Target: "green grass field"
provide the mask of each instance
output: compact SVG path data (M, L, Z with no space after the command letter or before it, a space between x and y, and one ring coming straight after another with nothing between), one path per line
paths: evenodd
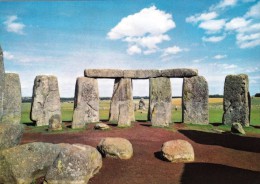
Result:
M217 128L224 130L229 130L231 127L224 125L219 125L222 121L223 107L222 103L222 99L209 99L209 117L210 125L185 125L188 127L194 129L211 129L218 124ZM260 133L260 129L254 128L254 126L260 126L260 97L253 97L251 105L251 126L244 129L248 132L255 133ZM173 102L172 121L176 123L178 122L182 122L182 113L180 103L181 105L181 99L174 99ZM62 121L72 121L73 109L74 104L66 102L62 104ZM109 115L110 101L108 100L101 100L100 103L100 120L108 120ZM22 118L21 123L31 123L30 116L31 103L22 103ZM147 121L147 110L138 110L134 112L137 121ZM138 104L138 100L134 100L134 104ZM175 106L177 106L177 110L175 110ZM146 99L146 105L148 102Z

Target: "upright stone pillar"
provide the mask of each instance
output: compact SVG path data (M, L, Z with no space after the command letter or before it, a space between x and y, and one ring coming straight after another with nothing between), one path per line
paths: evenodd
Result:
M110 117L109 121L114 121L118 122L118 126L129 126L131 125L131 121L135 121L134 112L133 94L132 91L132 83L131 79L127 78L116 78L115 80L114 89L111 101L110 108Z
M160 77L158 78L150 78L149 81L149 102L148 119L151 120L153 126L166 127L168 127L170 122L171 122L172 96L171 83L169 78L164 77Z
M183 94L182 99L183 111L182 109L183 117L183 121L184 123L203 124L207 124L209 123L209 119L208 98L208 86L207 82L205 78L201 76L193 76L195 77L188 78L184 78L183 83Z
M6 73L5 76L5 87L4 92L3 107L3 111L2 122L5 123L9 123L20 124L21 118L21 87L20 82L19 75L14 73Z
M72 128L84 128L86 124L86 123L99 122L99 98L98 83L97 79L84 77L78 77L77 80L75 89L74 108L73 120L72 124Z
M40 76L36 76L34 83L33 92L32 103L31 116L31 120L36 122L37 126L40 126L49 125L49 121L54 115L55 117L60 116L60 122L61 120L61 111L60 96L59 92L58 81L56 77L55 76L39 75Z
M244 74L239 74L241 75L230 75L226 76L225 80L224 91L224 98L223 107L224 105L223 123L226 124L230 125L235 122L237 122L244 126L249 126L250 122L250 102L249 85L249 81L248 76Z
M5 75L4 63L3 58L3 52L1 48L1 45L0 48L0 121L1 123L1 119L3 114L3 101L4 89L5 81L4 83Z

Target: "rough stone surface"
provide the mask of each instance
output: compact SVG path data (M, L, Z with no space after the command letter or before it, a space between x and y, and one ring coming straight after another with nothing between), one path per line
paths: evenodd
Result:
M197 76L199 72L195 69L182 68L178 68L176 69L156 70L130 70L110 69L87 69L84 71L85 77L100 78L123 78L142 79L153 78L160 77L179 78Z
M139 110L145 110L146 108L146 106L143 98L141 98L139 102Z
M32 108L31 113L31 119L32 121L36 121L37 126L40 126L49 125L49 121L50 119L53 115L57 115L61 116L61 111L60 98L58 84L57 78L54 76L39 75L41 76L36 76L34 83L33 92Z
M133 96L132 89L132 83L131 79L122 78L120 79L115 79L114 89L113 94L111 101L110 108L110 117L109 121L113 121L118 122L118 126L129 126L131 125L131 121L135 121L134 110Z
M35 178L38 178L46 175L48 169L53 163L57 157L61 149L56 145L48 143L33 142L35 143L30 143L3 150L0 154L0 183L17 184L28 184L32 183Z
M160 76L160 70L124 70L124 76L122 77L127 78L142 79L148 79L146 78L156 77Z
M172 105L171 101L172 97L172 93L170 80L171 79L163 77L159 77L161 78L150 78L149 83L149 97L150 95L149 102L148 119L151 120L153 126L156 126L167 127L171 121L171 111Z
M179 68L178 68L176 69L169 69L161 70L160 73L161 71L161 76L163 77L178 78L190 77L197 76L198 74L198 70L196 69Z
M97 123L94 127L95 129L100 130L106 130L111 128L107 125L108 124L103 123Z
M60 144L59 146L61 150L57 158L53 164L48 171L45 179L48 184L56 184L60 183L60 184L64 183L69 184L86 184L90 178L94 176L99 170L102 166L102 155L98 152L96 148L87 145L77 144L69 145L71 144Z
M101 140L98 146L98 150L105 156L117 158L124 159L130 159L133 155L133 148L131 143L127 139L121 138L114 138L108 137Z
M24 126L20 124L13 124L5 123L1 123L0 126L0 150L1 150L13 147L19 144L21 140L24 130Z
M73 117L72 128L84 128L87 122L88 123L99 122L99 98L98 83L97 79L82 77L77 78L75 93L74 112Z
M250 122L250 100L249 87L249 83L248 76L244 74L239 74L241 75L230 75L226 76L225 80L224 91L224 100L223 104L224 106L223 123L226 124L231 125L232 123L237 122L243 125L244 126L249 126Z
M84 71L85 77L102 78L120 78L124 76L124 71L119 69L87 69Z
M4 91L5 81L4 83L5 77L5 70L4 66L3 53L1 46L0 47L0 121L1 123L1 119L3 112L3 97Z
M239 123L232 123L231 130L232 133L246 134L241 124Z
M5 76L5 87L4 91L3 108L2 122L5 123L9 123L20 124L21 118L21 105L22 101L21 96L21 88L20 79L18 74L10 73L6 73Z
M194 161L194 151L192 145L188 142L184 140L173 140L165 142L162 146L162 151L161 149L164 158L171 162L190 162Z
M62 130L62 125L61 121L62 123L61 116L56 114L54 115L50 118L49 125L49 129L47 130L52 131Z
M183 121L184 123L203 124L207 124L209 123L209 119L208 98L208 86L207 82L205 78L201 76L194 76L196 77L188 78L184 78L183 83L183 94L182 98L183 110Z

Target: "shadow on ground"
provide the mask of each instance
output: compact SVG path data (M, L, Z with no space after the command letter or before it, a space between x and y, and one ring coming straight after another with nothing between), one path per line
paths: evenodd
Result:
M217 145L238 150L260 153L260 138L250 137L241 136L232 134L221 134L205 132L193 130L177 130L181 133L190 139L196 142L196 143L208 145Z
M183 173L181 178L181 182L179 183L186 184L219 184L232 184L230 183L237 184L259 184L260 180L260 172L252 171L249 170L232 167L219 164L205 163L187 163L189 164L185 164Z

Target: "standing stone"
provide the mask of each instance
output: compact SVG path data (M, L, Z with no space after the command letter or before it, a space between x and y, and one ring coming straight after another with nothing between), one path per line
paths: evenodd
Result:
M139 110L145 110L146 109L144 99L142 97L139 102Z
M73 117L72 128L84 128L86 123L100 122L99 121L99 98L98 83L97 79L84 77L77 78L75 93L74 112Z
M209 119L208 98L208 86L207 82L205 78L201 76L197 76L189 78L184 78L183 83L183 94L182 98L183 110L183 121L184 123L203 124L207 124L209 123Z
M55 76L39 75L40 76L36 76L34 83L33 91L32 104L31 115L31 119L32 121L36 121L37 126L41 126L48 125L51 118L55 115L57 115L61 117L61 108L59 91L57 78Z
M5 123L9 123L20 124L21 116L21 87L20 82L19 75L14 73L6 73L5 76L5 87L4 92L3 107L3 111L2 122Z
M134 112L133 94L132 91L132 83L131 79L125 78L116 78L115 81L113 95L111 100L110 111L110 117L109 121L114 121L118 122L118 126L129 126L131 125L131 121L135 121Z
M230 75L226 76L225 80L224 91L224 100L223 104L224 106L223 123L226 124L231 125L232 123L237 122L243 125L244 126L249 126L250 122L250 103L249 84L248 76L244 74L239 74L241 75Z
M5 81L4 83L5 75L4 63L3 58L3 52L1 48L1 45L0 48L0 121L1 123L1 118L3 114L3 99L4 89Z
M170 79L165 77L160 77L158 78L150 78L149 81L149 93L150 97L149 100L149 104L148 119L151 120L153 126L165 127L169 126L169 124L171 121L171 111L172 105L171 101L172 97L171 84Z

